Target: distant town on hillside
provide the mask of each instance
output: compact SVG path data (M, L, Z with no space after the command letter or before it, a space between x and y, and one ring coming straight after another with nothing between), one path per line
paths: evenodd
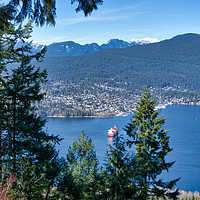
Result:
M171 104L200 105L200 100L199 95L200 81L199 77L200 73L200 56L199 52L200 46L200 38L198 34L186 34L177 36L171 39L151 44L133 46L124 48L106 49L94 53L78 56L62 56L46 57L40 65L42 69L46 69L48 73L48 82L44 85L43 90L47 92L45 98L38 106L40 109L39 114L46 116L73 117L94 116L111 116L133 111L138 96L143 88L148 87L156 98L158 104Z

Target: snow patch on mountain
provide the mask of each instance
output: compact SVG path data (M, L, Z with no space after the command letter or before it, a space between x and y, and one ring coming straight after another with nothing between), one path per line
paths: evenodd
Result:
M156 38L146 38L138 39L132 38L134 39L131 39L129 43L135 43L141 45L153 43L156 43L160 41Z
M44 45L43 45L36 43L33 42L32 45L33 48L40 51L41 50L44 48Z
M74 56L88 54L96 52L102 50L107 49L120 48L124 48L137 45L143 45L152 43L159 42L159 40L155 38L151 38L135 39L135 38L128 42L118 39L110 39L106 44L98 45L97 43L93 43L89 44L81 45L72 41L67 41L63 42L53 43L47 46L47 50L46 57L48 57L55 56L53 57L60 56ZM36 51L41 50L43 46L41 45L35 44L34 46L33 44L33 49Z

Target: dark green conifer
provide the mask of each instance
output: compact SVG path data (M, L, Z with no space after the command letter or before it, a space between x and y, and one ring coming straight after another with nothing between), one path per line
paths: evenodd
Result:
M61 173L61 177L59 177L58 182L57 188L58 194L58 196L56 197L63 199L67 199L65 198L71 199L78 200L82 198L82 188L77 184L76 180L71 171L70 169L69 171L69 167L67 163L65 163L64 167Z
M49 135L44 131L45 121L38 116L35 104L36 101L41 101L45 93L41 91L41 83L45 82L47 75L45 70L41 72L39 68L37 69L30 63L34 59L40 62L43 57L45 52L45 48L40 52L32 55L31 48L31 42L28 42L32 28L29 22L24 28L20 26L17 28L11 24L2 31L0 51L2 52L0 61L1 65L0 90L1 101L0 104L1 117L0 122L1 140L0 159L1 173L11 173L17 176L18 181L16 183L14 188L15 190L14 194L23 194L26 199L40 199L44 193L48 197L51 189L55 183L56 176L58 175L60 169L59 165L60 161L56 157L55 144L60 142L58 136ZM13 70L7 70L6 66L9 63L15 63ZM51 176L48 176L49 172L53 170L55 174ZM17 46L18 41L22 42L20 46Z
M135 187L133 182L132 181L132 174L133 168L130 164L131 162L130 157L126 149L125 141L122 136L117 134L114 139L112 145L109 145L109 150L106 155L107 157L106 170L107 176L105 181L108 193L108 199L119 199L117 200L126 199L134 199L135 191Z
M94 149L94 146L91 139L82 131L80 136L72 142L72 144L68 151L67 158L68 168L69 172L68 173L72 174L72 176L76 185L81 191L81 198L88 199L96 199L96 196L98 192L98 162L96 157L96 153Z
M126 126L126 132L129 137L128 141L129 147L133 147L135 152L134 165L134 171L135 183L137 187L137 199L144 200L148 199L150 196L163 197L167 196L173 199L176 199L178 194L178 190L172 191L172 190L176 183L179 179L174 180L169 182L164 182L161 180L157 180L158 175L160 175L166 169L167 173L174 163L175 162L166 162L166 155L173 150L169 146L169 141L168 130L165 130L161 127L164 125L166 118L163 118L163 115L159 116L160 111L155 110L156 102L151 96L147 88L144 91L142 96L137 103L137 106L132 119L130 123Z
M1 7L4 7L2 11L0 7L0 28L2 27L1 25L6 22L8 18L11 19L15 18L15 22L21 23L22 22L27 18L28 18L34 21L37 25L41 25L42 27L46 22L46 25L55 25L56 11L56 0L39 0L35 1L29 0L9 0L7 4L3 5L0 4ZM103 0L71 0L71 4L77 3L78 5L77 4L76 12L83 11L84 15L87 16L92 13L93 10L97 10L99 4L103 3Z

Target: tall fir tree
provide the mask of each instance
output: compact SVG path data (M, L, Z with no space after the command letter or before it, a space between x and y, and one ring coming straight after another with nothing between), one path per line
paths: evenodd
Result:
M58 180L57 189L58 193L57 194L57 199L66 199L77 200L81 199L83 195L82 194L82 187L81 187L77 184L76 177L73 176L72 171L73 170L70 170L68 165L66 161L62 170L61 175Z
M57 176L60 169L60 161L55 149L55 144L60 142L59 136L48 135L44 130L45 122L47 122L37 115L37 111L34 105L35 101L41 101L44 95L41 91L41 83L45 82L47 75L45 71L41 71L30 63L34 59L40 62L43 57L45 52L45 48L40 52L32 55L31 48L31 44L28 40L32 31L31 23L29 23L23 27L21 26L16 27L9 22L1 31L0 50L2 52L0 61L1 65L0 90L0 95L1 99L0 104L1 113L0 124L0 142L1 140L0 151L1 155L0 170L3 175L11 173L17 176L17 181L14 188L15 190L15 195L22 194L24 199L37 199L42 198L44 194L48 198L51 189L55 183L56 175L48 176L49 171L54 171ZM18 66L11 70L7 70L7 63L14 63ZM16 46L20 40L21 46Z
M126 148L126 144L124 138L120 135L117 134L114 139L112 145L109 145L109 149L106 154L107 159L106 168L105 168L107 176L105 181L108 195L107 196L108 199L115 199L119 200L124 199L134 199L135 191L135 186L133 180L132 174L133 168L129 153L127 152Z
M164 130L162 127L164 124L166 119L159 115L160 111L155 110L156 102L152 97L147 87L144 91L142 96L137 103L136 109L134 113L133 118L130 123L126 126L126 132L129 137L128 142L129 148L134 147L135 154L134 161L134 173L135 183L137 187L137 195L134 199L142 200L146 200L151 197L169 197L173 199L177 199L178 191L179 190L171 191L179 179L173 180L168 182L164 182L161 180L157 180L158 175L160 175L164 169L168 172L174 163L175 162L166 162L166 155L173 150L169 146L169 141L168 130Z
M26 1L20 0L10 0L4 3L0 2L0 177L5 176L5 172L17 174L17 184L19 195L23 194L23 199L40 199L45 195L47 199L61 168L61 163L57 156L54 145L61 140L56 136L49 136L43 129L46 121L38 117L35 112L34 102L41 100L43 96L40 92L40 85L46 78L45 72L41 72L30 64L32 59L40 60L44 55L46 48L34 55L31 53L31 42L27 42L32 31L30 23L23 28L21 24L27 18L32 20L38 25L50 24L54 26L56 13L55 0L40 1L34 2L30 0ZM70 3L78 2L77 12L82 10L86 16L92 12L102 0L88 1L90 0L74 0ZM7 64L16 62L19 67L11 72L7 72ZM21 47L16 47L19 40L23 43Z
M82 131L80 136L72 142L72 144L68 151L67 158L68 168L69 172L65 172L68 174L72 174L73 179L76 185L81 191L81 199L95 199L97 198L98 188L98 163L95 150L94 151L94 146L91 139Z
M49 170L52 171L59 167L58 159L55 158L56 153L54 145L60 141L60 140L57 136L49 135L44 131L45 121L40 118L37 114L33 103L42 99L43 95L40 91L40 82L44 80L46 76L46 72L39 72L39 69L35 70L33 66L29 65L25 65L23 61L21 66L13 70L12 76L8 76L6 81L5 96L7 100L7 122L5 128L5 138L6 143L5 150L5 156L9 159L4 160L4 166L7 166L7 170L11 171L19 177L23 174L24 180L25 182L19 183L19 187L22 193L29 199L33 199L35 194L33 193L34 187L33 189L34 184L29 181L31 180L33 182L37 180L37 188L37 192L40 192L40 196L45 190L49 191L45 194L48 196L51 185L53 187L55 176L53 180L49 177L54 176L59 172L49 175ZM49 167L56 161L57 165L54 164L54 168ZM22 169L26 165L26 170ZM6 146L10 148L6 150ZM29 173L25 173L23 172L29 171ZM9 155L6 155L7 151ZM30 177L32 173L32 179ZM35 175L36 179L33 179ZM24 183L28 180L28 183Z

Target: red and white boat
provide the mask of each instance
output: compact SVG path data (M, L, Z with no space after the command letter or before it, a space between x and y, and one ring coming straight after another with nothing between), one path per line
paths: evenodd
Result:
M114 127L108 130L108 137L114 137L118 132L118 127Z

